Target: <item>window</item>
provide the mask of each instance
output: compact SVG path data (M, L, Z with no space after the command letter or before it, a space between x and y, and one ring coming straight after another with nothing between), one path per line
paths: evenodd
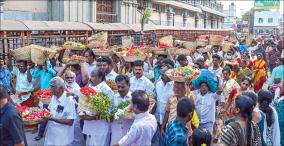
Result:
M258 21L258 23L263 23L263 18L259 18Z
M268 18L268 23L273 23L273 18Z
M269 34L271 32L268 30L266 30L266 33Z
M261 30L260 28L259 33L262 34L263 32L262 28Z

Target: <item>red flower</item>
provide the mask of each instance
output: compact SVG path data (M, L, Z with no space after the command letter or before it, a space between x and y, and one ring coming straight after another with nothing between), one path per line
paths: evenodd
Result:
M97 94L95 90L90 87L84 87L80 89L80 92L87 97L91 96L95 96Z
M53 95L51 91L49 90L40 90L36 92L35 95L37 98L46 99L48 99L52 97Z
M112 81L107 81L106 84L113 90L117 90L117 88L116 83L115 83Z

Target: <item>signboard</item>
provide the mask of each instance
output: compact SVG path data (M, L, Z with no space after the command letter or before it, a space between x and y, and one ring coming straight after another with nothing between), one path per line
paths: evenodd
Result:
M275 9L279 9L280 7L280 0L255 0L254 5L254 9L257 10L266 10Z

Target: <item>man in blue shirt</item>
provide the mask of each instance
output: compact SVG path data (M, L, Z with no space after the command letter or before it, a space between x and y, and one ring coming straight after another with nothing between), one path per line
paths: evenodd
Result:
M177 107L177 118L169 123L166 129L164 140L166 146L187 146L189 145L188 140L188 130L186 126L186 122L187 124L192 118L193 117L194 105L193 101L188 98L189 97L184 97L178 102Z
M10 89L11 91L10 84L10 80L12 76L10 70L9 72L8 68L4 67L2 63L0 63L0 85L3 85L7 92L10 94ZM0 57L0 61L2 60Z

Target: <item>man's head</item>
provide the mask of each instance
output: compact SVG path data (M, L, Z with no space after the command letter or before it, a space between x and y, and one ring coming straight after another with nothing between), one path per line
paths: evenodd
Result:
M216 52L218 52L220 47L218 46L220 45L214 45L213 47L213 51Z
M166 72L169 68L167 66L163 66L165 67L161 67L163 68L159 70L160 74L161 74L161 78L164 83L170 82L171 80L170 79L166 74Z
M137 79L141 78L143 75L144 69L143 68L144 62L140 60L136 60L133 64L133 68L134 74Z
M203 82L200 84L200 93L204 95L205 94L209 91L209 87L208 87L207 83Z
M148 111L148 110L150 103L149 98L147 96L145 91L141 90L137 90L135 91L131 94L132 96L132 107L135 114L143 113L147 111Z
M86 50L86 51L84 55L86 59L86 62L90 64L92 64L93 63L95 59L95 55L93 51L90 49Z
M75 81L76 75L75 73L70 70L67 70L64 75L65 82L69 84L73 83Z
M65 89L65 87L64 80L60 77L55 77L51 79L49 83L50 85L50 90L52 91L53 95L57 96L59 98L63 93Z
M176 82L175 80L173 89L175 96L180 97L181 97L185 96L186 92L186 87L184 86L186 86L185 82Z
M125 75L118 75L115 79L116 84L117 86L118 92L120 95L122 97L126 95L127 95L128 91L129 93L130 82L129 77Z
M161 61L167 58L167 55L158 55L157 57L157 61Z
M193 115L193 112L195 108L194 102L187 97L184 97L180 100L179 101L177 105L177 116L182 119L184 120L182 121L188 122L192 119Z
M25 73L27 70L27 61L23 60L19 60L18 62L17 60L19 70L21 73Z
M90 79L89 80L92 85L95 86L104 81L105 81L105 72L101 71L103 70L96 69L91 72Z
M175 64L171 59L165 59L163 60L162 61L162 67L165 67L166 66L170 69L174 68Z
M231 71L231 69L227 67L225 67L222 71L224 80L226 80L226 81L230 79Z
M212 56L213 60L213 65L215 66L219 66L220 65L221 57L217 54L215 54Z
M0 59L0 67L1 69L4 65L4 61L1 57Z
M196 58L195 65L196 63L199 67L201 69L204 64L204 57L200 56Z
M110 73L113 67L112 65L112 61L109 57L105 56L103 56L97 59L97 65L98 69L102 70L103 71L107 74Z
M183 54L182 54L177 57L177 61L178 61L181 67L183 67L188 66L188 62L187 57Z
M202 55L205 61L208 59L209 59L208 52L203 52Z
M79 75L81 72L81 68L79 64L75 64L77 65L72 65L71 67L71 71L75 73L77 75Z

